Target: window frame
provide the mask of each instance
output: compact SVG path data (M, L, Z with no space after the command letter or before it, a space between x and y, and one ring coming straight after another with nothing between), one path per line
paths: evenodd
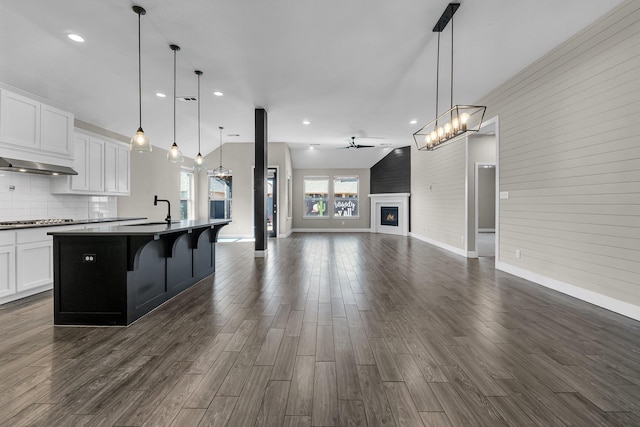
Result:
M195 177L194 170L190 168L181 168L180 173L180 187L179 191L180 209L180 220L195 220ZM188 177L188 183L187 198L182 197L183 190L182 189L182 182L183 174L186 174ZM183 201L186 201L186 218L183 218L183 208Z
M360 219L360 194L359 175L333 175L332 189L332 202L333 207L332 216L333 218L348 219ZM355 197L342 197L338 198L336 194L345 194L344 192L340 193L336 192L336 183L345 179L355 179L356 185ZM356 215L340 215L336 213L337 205L338 199L346 199L351 201L355 201L356 205Z
M212 174L208 174L207 179L208 210L208 215L209 219L232 219L233 213L233 174L230 173L224 177L219 177ZM225 178L229 178L226 180L229 184L225 190L225 198L221 199L211 197L211 180L216 179L220 180ZM224 206L225 218L214 218L212 215L211 202L215 200L220 201L220 200L224 201Z
M328 219L332 217L329 213L328 208L331 199L331 195L330 176L320 175L311 175L303 177L302 199L303 219ZM326 181L326 197L316 197L308 198L306 193L307 189L307 181ZM327 208L325 215L309 215L308 213L309 209L312 209L310 202L313 203L317 199L325 199L325 201ZM322 194L320 193L312 193L315 194Z

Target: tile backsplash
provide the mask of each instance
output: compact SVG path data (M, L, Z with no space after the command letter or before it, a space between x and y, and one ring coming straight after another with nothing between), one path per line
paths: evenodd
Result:
M12 172L0 171L0 221L6 221L57 218L68 218L77 220L81 219L117 216L117 197L113 196L61 195L50 193L49 176Z

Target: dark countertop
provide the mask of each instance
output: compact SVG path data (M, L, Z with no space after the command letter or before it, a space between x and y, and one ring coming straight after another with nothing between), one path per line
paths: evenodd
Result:
M13 230L45 227L66 226L82 224L102 223L109 222L125 221L134 220L144 220L148 218L144 217L113 217L111 218L105 218L85 219L75 220L72 222L59 223L45 224L24 224L5 226L0 226L0 231L7 230Z
M169 234L179 232L189 232L189 230L205 228L212 228L217 225L225 225L231 222L231 220L225 219L220 219L216 220L193 220L175 221L169 226L165 223L151 222L133 225L105 226L75 230L53 231L46 234L57 236L96 236L119 235L158 235Z

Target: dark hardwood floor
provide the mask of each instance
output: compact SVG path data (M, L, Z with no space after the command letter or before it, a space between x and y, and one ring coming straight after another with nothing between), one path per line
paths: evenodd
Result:
M0 425L7 426L358 426L640 426L640 323L495 270L492 258L468 260L413 239L386 235L342 234L295 234L289 239L270 240L268 259L253 259L253 243L221 243L217 245L218 272L127 328L53 327L51 292L0 306Z

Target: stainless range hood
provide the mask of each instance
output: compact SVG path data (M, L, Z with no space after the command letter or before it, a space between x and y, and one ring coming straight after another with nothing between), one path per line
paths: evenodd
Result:
M44 163L0 157L0 170L3 170L13 172L18 172L47 175L78 175L78 172L69 167L55 165Z

